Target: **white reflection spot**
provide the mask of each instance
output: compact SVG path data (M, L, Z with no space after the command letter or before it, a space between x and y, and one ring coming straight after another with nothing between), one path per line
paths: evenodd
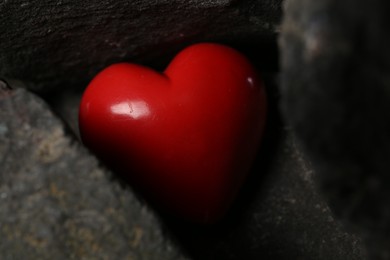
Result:
M254 82L253 78L249 77L247 79L248 84L249 82L250 87L254 87Z
M150 115L150 111L147 103L143 101L127 101L125 102L119 103L112 106L111 107L111 113L119 115L128 116L134 119L138 119L144 117L146 117Z

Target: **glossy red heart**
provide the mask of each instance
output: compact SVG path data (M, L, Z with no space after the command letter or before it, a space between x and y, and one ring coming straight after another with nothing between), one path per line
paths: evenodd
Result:
M203 43L191 46L180 52L162 74L140 65L122 63L113 65L100 72L88 86L81 101L79 117L80 131L83 142L102 159L124 175L131 184L153 203L175 214L197 222L213 222L224 214L235 197L247 174L256 154L265 123L266 109L266 101L264 88L253 67L245 57L231 48L216 44Z

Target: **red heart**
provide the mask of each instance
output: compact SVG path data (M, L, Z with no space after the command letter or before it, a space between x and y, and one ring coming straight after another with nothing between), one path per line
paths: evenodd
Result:
M198 222L213 222L222 216L228 208L243 182L255 157L264 127L266 112L265 92L261 81L247 59L233 49L221 45L204 43L191 46L179 53L162 75L144 66L123 63L110 66L96 76L86 90L81 101L79 117L80 131L83 142L102 159L125 175L129 182L153 202L173 213Z

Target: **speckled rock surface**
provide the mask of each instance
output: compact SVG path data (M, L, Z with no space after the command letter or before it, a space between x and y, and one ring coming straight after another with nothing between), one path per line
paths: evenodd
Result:
M291 124L306 152L310 157L316 170L319 182L325 195L337 217L356 230L366 239L371 259L390 259L390 251L388 246L390 242L390 134L390 86L389 82L390 68L390 53L388 49L390 42L390 21L387 13L390 8L390 2L383 0L367 1L307 0L286 0L285 5L285 16L282 27L281 39L282 75L282 104L286 120Z
M22 89L14 91L0 91L0 238L0 258L5 260L14 259L185 259L177 248L165 236L159 220L150 209L137 199L129 189L125 189L109 178L110 174L98 165L98 161L92 156L76 141L65 134L63 123L53 115L43 101Z

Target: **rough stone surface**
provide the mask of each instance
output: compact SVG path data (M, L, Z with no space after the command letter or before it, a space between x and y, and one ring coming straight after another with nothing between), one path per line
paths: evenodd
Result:
M390 242L390 166L389 162L390 150L390 53L388 49L390 42L390 20L387 12L390 8L390 2L383 0L366 1L308 0L286 0L285 5L285 13L280 41L282 62L282 104L286 120L292 125L300 141L313 162L323 191L337 217L360 232L367 242L371 259L390 259L390 250L388 246Z
M127 1L121 0L95 1L80 1L76 0L64 1L38 0L27 1L15 0L1 0L0 8L0 76L21 79L31 84L27 85L34 90L43 93L52 92L72 88L83 88L98 71L114 62L131 61L159 67L164 66L171 56L181 48L194 42L205 41L214 41L255 46L260 42L274 40L281 14L281 0L190 0Z
M110 180L110 174L99 166L97 160L75 141L64 133L64 126L49 110L43 101L21 89L13 91L0 91L0 243L0 258L5 260L14 259L186 259L180 252L166 237L158 219L151 210L136 198L131 191L120 186L117 182Z

